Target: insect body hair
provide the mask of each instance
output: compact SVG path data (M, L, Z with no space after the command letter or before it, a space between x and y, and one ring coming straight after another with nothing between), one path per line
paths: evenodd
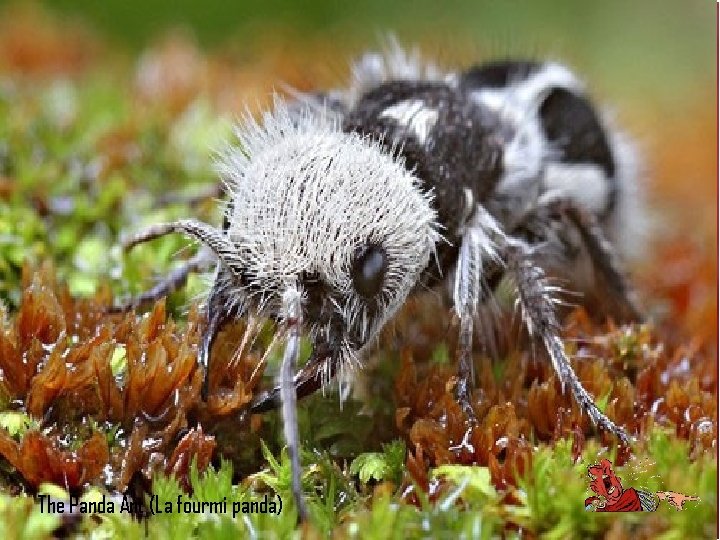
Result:
M226 235L235 247L239 265L243 270L243 278L226 296L248 298L250 304L267 313L277 310L279 300L288 282L302 276L322 283L334 314L326 325L307 319L310 336L332 341L333 323L345 328L343 355L351 362L355 350L369 341L404 301L428 263L440 236L432 203L433 193L422 190L419 182L397 157L366 137L342 132L334 117L309 110L292 113L278 101L273 113L265 115L260 123L248 120L237 131L238 145L227 148L220 156L218 168L231 201L226 214ZM354 289L350 268L357 251L367 245L381 246L388 259L382 292L371 303Z
M407 49L402 47L396 37L391 35L386 38L384 47L379 51L366 53L351 65L352 80L348 90L337 93L351 106L366 92L385 82L396 80L421 81L440 81L452 78L454 76L443 71L437 66L423 58L417 49Z
M652 225L651 220L647 212L645 186L646 173L641 150L637 142L619 128L609 112L605 112L602 117L616 164L617 203L612 214L608 219L608 236L625 262L631 262L641 260L645 254Z

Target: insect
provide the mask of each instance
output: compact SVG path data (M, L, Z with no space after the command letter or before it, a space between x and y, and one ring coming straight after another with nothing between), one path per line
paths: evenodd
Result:
M504 275L513 280L525 327L544 347L559 378L596 425L629 443L630 435L601 412L576 376L564 350L556 308L561 290L548 277L547 270L564 277L577 289L601 288L627 318L641 319L634 292L620 267L620 252L633 232L640 211L635 198L637 173L630 145L600 117L575 75L560 63L506 60L479 65L459 73L445 73L393 44L386 52L366 55L353 66L353 80L347 89L280 100L258 122L249 118L236 130L240 145L230 147L219 157L218 168L228 200L222 228L190 219L154 226L128 240L127 247L176 231L198 240L217 260L215 280L206 302L208 321L198 358L207 376L213 340L226 322L251 313L279 320L285 344L277 387L255 397L250 410L263 412L280 404L293 472L293 491L301 517L307 515L301 494L296 400L313 392L338 373L359 364L378 333L410 295L422 288L448 286L459 328L457 399L470 418L475 418L471 403L471 354L476 316ZM160 296L176 287L201 264L197 257L128 307ZM313 352L305 367L296 371L299 341L304 333L312 340Z

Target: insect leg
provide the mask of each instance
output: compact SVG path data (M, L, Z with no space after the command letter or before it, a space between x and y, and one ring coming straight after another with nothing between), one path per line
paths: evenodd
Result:
M464 237L461 245L455 279L454 303L456 312L460 320L460 325L457 356L458 356L457 381L455 391L458 402L469 418L474 419L475 415L471 405L470 396L470 387L474 379L472 360L472 343L474 319L477 307L477 301L475 288L479 288L479 278L481 262L480 252L477 245L472 239L472 235L468 234Z
M603 231L595 216L569 199L556 199L547 203L545 207L551 216L564 217L578 231L594 267L609 288L613 296L618 302L623 316L627 317L631 320L641 322L644 318L641 310L638 306L637 295L622 269L617 253L612 244L607 240Z
M198 253L185 263L179 267L171 271L170 275L163 279L152 288L126 301L118 306L114 306L110 308L110 312L122 312L130 310L152 303L165 296L183 287L191 273L197 273L207 271L214 258L206 249L201 249Z
M600 411L595 404L594 399L585 389L575 373L565 352L563 342L559 335L560 325L555 313L555 299L553 295L554 289L549 285L543 270L532 262L530 249L523 244L517 243L507 243L505 248L509 269L515 280L518 293L518 301L521 307L524 321L531 335L538 337L546 348L563 388L569 386L581 410L588 414L593 423L606 431L613 433L627 445L632 439L625 429L616 424Z
M237 273L237 259L236 250L230 239L221 231L212 226L197 220L180 220L175 222L157 224L149 227L145 230L127 239L123 243L124 250L128 250L139 244L173 233L181 233L193 238L211 249L218 258L227 265L230 270Z
M470 419L475 418L470 399L470 390L474 377L472 359L472 341L474 321L483 292L483 259L497 260L497 256L491 236L499 231L494 220L483 208L478 207L474 217L463 236L457 264L453 294L454 309L460 321L460 329L458 347L458 379L455 389L458 402Z

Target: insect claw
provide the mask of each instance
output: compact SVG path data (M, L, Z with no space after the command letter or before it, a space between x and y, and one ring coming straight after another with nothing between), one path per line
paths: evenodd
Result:
M198 360L199 364L204 368L203 381L201 389L201 397L203 401L207 401L209 393L210 373L210 363L212 346L219 331L223 318L220 311L216 310L211 316L204 334L203 335Z

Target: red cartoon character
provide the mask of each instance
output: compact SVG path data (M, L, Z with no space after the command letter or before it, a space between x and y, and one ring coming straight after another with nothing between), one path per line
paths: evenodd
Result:
M597 495L589 497L585 500L585 509L590 511L605 512L627 512L656 511L659 502L652 493L632 488L624 489L620 478L616 476L608 459L602 459L599 464L588 467L588 474L590 478L590 489Z

